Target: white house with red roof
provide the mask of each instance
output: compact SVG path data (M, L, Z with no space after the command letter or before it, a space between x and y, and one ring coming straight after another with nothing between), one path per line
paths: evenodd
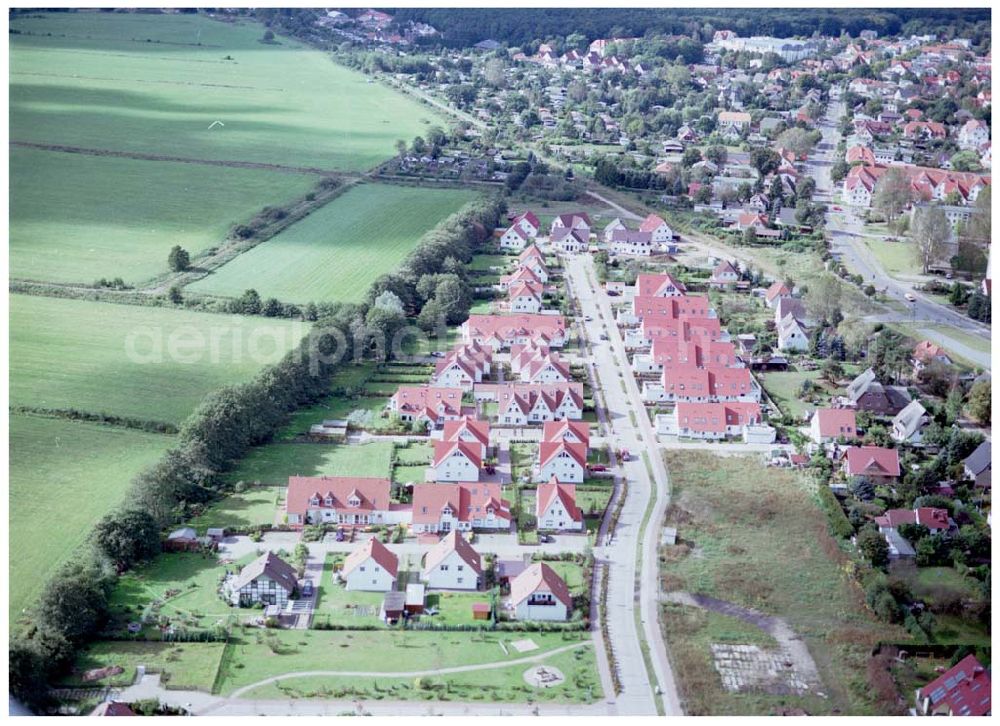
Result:
M542 561L533 564L511 580L509 602L515 618L522 621L566 621L572 612L573 600L565 581L547 564Z
M477 590L481 583L483 574L482 559L480 555L457 530L452 530L424 554L421 574L422 583L429 589L462 590Z
M530 267L523 265L519 265L515 271L507 275L501 276L498 285L499 289L504 290L508 290L512 287L520 283L530 283L536 285L544 285L544 283L537 273Z
M289 524L296 526L325 523L351 525L398 524L408 520L409 512L390 503L391 482L386 478L356 477L315 477L291 476L288 481L285 508Z
M490 445L490 426L488 422L469 416L465 416L459 419L445 422L442 433L441 440L447 442L459 441L475 445L481 458L486 458L488 454Z
M522 313L535 314L541 312L542 308L543 288L542 284L537 282L523 281L511 284L507 289L508 299L508 308L511 313Z
M643 386L643 399L648 402L681 402L698 403L721 402L759 402L761 398L761 389L748 368L699 368L691 363L676 363L665 366L659 382L644 381Z
M638 330L627 330L625 337L625 346L629 349L646 348L659 339L678 338L684 340L692 340L729 341L728 333L722 330L719 319L714 317L689 317L675 318L668 316L644 316Z
M912 359L914 374L918 373L929 365L936 362L946 366L950 366L954 364L944 349L928 340L923 340L915 346Z
M649 214L639 227L639 232L650 233L652 242L657 245L661 245L669 242L673 240L675 236L674 232L666 222L660 216L653 214Z
M575 485L561 482L553 476L545 483L539 485L536 492L536 511L537 529L542 530L575 531L582 531L585 525L582 511L577 507L575 497Z
M566 329L565 320L562 315L538 314L523 313L514 315L488 315L474 314L460 327L464 342L487 346L495 350L507 348L513 345L524 345L530 342L557 347L562 347L565 341Z
M588 237L591 229L591 222L589 216L583 212L575 212L556 216L551 223L550 234L554 234L556 230L561 228L579 230L584 232Z
M716 317L716 314L708 298L700 295L688 295L684 294L667 296L650 296L638 294L633 297L632 312L636 320L640 321L647 317L670 317L676 319L694 317Z
M679 402L671 413L656 415L656 427L659 434L707 440L722 440L730 438L742 438L753 443L769 443L774 440L775 432L773 428L764 425L760 405L756 403L744 402L716 403L697 403Z
M717 288L723 288L733 286L740 280L740 275L734 264L728 260L723 260L714 268L709 280L709 286Z
M952 667L942 673L927 685L915 691L917 715L932 716L991 716L991 675L989 670L983 667L974 654L969 654Z
M860 446L846 448L843 453L842 466L843 473L848 477L863 476L877 482L890 482L900 477L900 466L898 450L874 446Z
M735 346L732 342L704 339L697 337L686 340L680 337L656 338L652 343L649 353L637 353L633 356L632 367L634 372L641 374L662 373L664 365L683 364L692 364L699 368L738 367L746 367L737 354Z
M565 441L572 443L581 443L589 447L590 427L588 423L581 421L560 420L543 423L541 440L550 442Z
M347 556L340 574L347 590L386 592L393 590L398 572L398 558L376 537L372 537L362 546L357 548Z
M544 256L539 248L534 243L527 247L519 254L517 262L519 267L527 267L536 275L537 279L543 283L547 283L549 275L545 262Z
M459 440L451 441L435 441L433 445L434 454L431 467L435 482L475 482L479 480L482 468L481 448L478 443Z
M432 378L432 382L436 387L455 388L460 388L464 391L470 391L475 383L482 382L484 376L488 376L491 370L492 362L492 349L472 343L459 345L435 363L435 372Z
M629 256L650 256L654 249L651 233L638 230L620 229L612 232L610 243L610 250L613 254Z
M509 502L501 498L500 484L487 482L471 483L427 483L414 485L412 511L412 529L416 534L458 531L468 531L473 529L496 530L510 530L511 518Z
M856 413L853 409L845 408L829 408L825 409L817 409L812 416L810 423L810 438L817 444L829 443L843 439L853 440L859 437L856 421Z
M777 281L770 286L765 293L765 301L768 307L773 308L777 307L779 300L783 298L791 298L792 292L784 282Z
M495 384L482 384L473 389L477 401L495 401L499 404L497 422L503 425L523 425L536 424L563 419L578 420L582 418L584 401L582 384L574 382L549 384L519 384L515 383Z
M538 236L541 230L541 224L539 218L531 211L527 211L513 218L513 226L519 227L525 234L528 238L533 239Z
M527 360L522 359L517 372L522 382L528 383L543 384L568 383L572 380L570 368L557 353L551 351L543 353L538 353Z
M397 414L403 422L425 421L439 427L444 421L461 417L462 413L461 407L463 392L461 388L453 387L424 386L400 386L390 399L388 406L389 410Z
M889 509L882 515L875 517L875 522L881 531L896 530L901 524L916 524L924 526L933 534L939 534L947 531L952 525L947 510L942 508L923 507L912 509Z
M634 294L638 297L671 297L685 295L686 291L685 286L668 273L654 274L648 272L637 275Z
M519 251L524 249L526 245L530 243L531 237L524 231L522 227L515 224L508 228L501 236L499 242L499 246L503 249L507 249Z
M985 121L978 119L970 119L960 128L957 137L958 144L961 149L979 149L990 141L990 131L988 126Z
M574 443L564 440L550 441L542 441L539 445L538 472L536 476L536 481L547 481L554 477L560 482L575 483L582 483L585 477L587 458L587 445L582 443Z

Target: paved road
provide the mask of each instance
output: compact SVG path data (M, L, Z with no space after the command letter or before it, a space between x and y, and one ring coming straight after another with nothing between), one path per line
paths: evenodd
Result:
M824 117L819 124L823 137L807 164L807 173L816 180L815 201L827 203L826 228L830 236L831 252L842 261L852 273L859 274L879 290L884 291L886 298L907 309L907 313L892 312L871 317L872 321L908 323L935 323L951 326L973 335L990 338L990 327L977 322L913 289L912 283L890 276L865 243L864 224L846 208L842 214L833 210L834 187L830 175L830 169L835 160L836 146L840 138L837 122L844 113L844 104L838 101L830 104ZM922 329L928 338L951 349L989 371L991 363L990 355L972 348L945 333L931 329ZM912 303L906 299L907 293L915 298ZM880 239L881 244L892 244ZM867 238L878 239L870 234Z
M594 319L582 328L592 346L592 359L604 397L614 448L624 448L635 454L621 465L629 487L613 542L595 553L610 560L609 588L607 607L611 635L623 687L618 703L620 714L655 714L654 697L659 698L666 715L682 715L682 709L658 619L659 581L657 570L657 553L660 525L669 500L668 480L655 435L646 413L607 297L596 281L590 256L582 255L568 259L565 268L570 291L579 301L583 315ZM649 646L655 681L651 684L642 653L642 640ZM651 498L653 503L647 526L640 544L640 528ZM637 452L648 451L653 477ZM638 603L641 633L636 629L635 608ZM610 341L598 340L603 327Z

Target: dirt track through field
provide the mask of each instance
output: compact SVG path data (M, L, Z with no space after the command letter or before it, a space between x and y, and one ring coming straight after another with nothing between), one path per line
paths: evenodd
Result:
M303 167L245 161L202 159L173 156L81 147L53 144L46 144L12 140L10 146L66 153L123 158L152 161L165 161L225 167L268 170L286 173L307 174L336 177L346 179L359 178L363 175L313 167Z

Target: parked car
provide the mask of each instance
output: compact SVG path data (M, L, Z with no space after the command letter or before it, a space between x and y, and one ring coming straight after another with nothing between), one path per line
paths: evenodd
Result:
M589 471L594 472L607 472L607 467L603 464L589 464L588 467Z
M609 339L607 335L608 334L603 333L599 336L601 341L608 341Z
M337 542L343 542L345 539L345 534L343 529L337 529L335 538Z
M904 296L906 300L912 303L912 302L916 302L916 298L914 294L910 292L906 292Z
M302 589L302 593L303 597L312 597L314 590L313 582L307 579L303 582Z
M590 315L586 316L585 315L584 320L587 322L589 322L593 320L592 316L588 316Z
M621 294L617 291L613 290L609 290L608 292L607 290L607 295L610 296L616 297L620 295Z
M539 534L539 543L551 543L555 541L555 539L552 535L546 534Z

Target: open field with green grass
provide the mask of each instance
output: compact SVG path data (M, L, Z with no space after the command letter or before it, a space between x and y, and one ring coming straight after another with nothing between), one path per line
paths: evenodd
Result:
M887 242L883 240L865 238L865 244L885 270L892 276L898 276L909 277L921 275L923 272L920 265L917 261L914 245L910 242Z
M144 665L149 673L161 673L161 681L176 689L195 689L209 692L212 688L225 647L224 643L171 643L136 641L100 641L87 646L77 660L75 668L77 672L63 681L63 685L92 687L109 685L116 686L130 685L135 679L137 666ZM121 674L97 681L84 683L80 677L85 670L121 665L124 670Z
M271 239L242 254L213 273L188 287L194 292L236 297L248 288L254 288L264 297L274 297L287 302L305 303L311 301L360 302L372 281L381 274L394 271L424 233L475 196L473 192L365 183L353 188Z
M396 139L410 139L443 120L427 107L380 84L369 83L364 75L335 64L328 56L283 36L270 43L260 42L265 27L247 19L220 21L204 16L79 12L14 17L12 24L10 68L11 140L218 160L234 160L355 171L368 169L393 154Z
M249 484L258 482L265 485L287 485L288 476L338 476L389 477L392 443L388 441L376 441L361 445L294 443L280 443L261 446L253 449L227 476L232 481L243 481Z
M866 677L866 665L871 646L879 640L908 640L900 627L876 622L864 606L863 594L846 573L847 557L828 533L825 515L819 508L808 473L763 467L754 457L718 457L705 453L685 451L665 454L673 486L673 502L665 524L678 527L678 545L660 549L660 568L663 590L703 594L784 618L807 646L818 667L825 696L782 696L752 693L734 694L724 691L707 644L721 641L720 624L683 606L666 605L663 612L664 635L670 647L687 713L721 715L768 714L781 707L801 707L811 714L869 714L877 711ZM758 642L741 632L745 626L741 624L728 642Z
M187 524L197 530L202 536L207 528L240 528L258 525L273 524L278 506L283 500L285 490L283 486L250 487L244 492L232 494L216 502L210 504L204 512L190 519Z
M245 221L268 205L280 205L305 194L315 181L315 177L255 169L197 166L181 163L95 156L13 147L10 159L10 260L12 277L53 282L92 284L96 279L121 277L131 285L168 271L166 258L172 246L181 245L193 256L222 242L232 224Z
M308 330L308 324L278 319L245 318L179 310L11 294L10 299L10 404L56 409L72 408L177 424L186 419L208 392L249 379L264 366L276 362L299 342Z
M60 564L85 543L91 527L120 500L134 475L157 460L173 442L173 437L89 423L24 415L10 415L10 452L9 539L11 551L9 570L10 599L9 608L12 628L18 614L32 603L44 583ZM47 525L58 522L58 535Z
M224 695L267 678L293 672L318 670L386 673L420 671L487 663L500 663L542 653L586 640L589 649L589 633L508 633L405 631L248 631L236 634L227 648L220 675L220 692ZM539 646L538 650L522 654L511 647L510 642L524 638L531 639ZM371 687L372 678L357 678L359 687ZM507 653L498 645L501 640L506 645Z
M844 390L822 378L822 373L819 369L810 371L791 369L787 371L772 371L757 373L758 379L767 393L784 413L799 417L805 413L827 405L832 395L840 395ZM800 398L803 382L809 380L814 386L806 399ZM845 379L853 378L859 371L856 366L844 365Z
M265 699L354 697L378 700L382 699L434 701L445 700L462 702L483 701L502 703L546 702L567 703L592 703L601 698L602 692L597 673L593 648L588 645L547 657L535 662L512 666L414 678L357 678L332 676L291 678L252 689L243 697ZM541 689L530 686L524 681L524 672L537 665L546 665L560 670L568 679L563 683L550 688Z

